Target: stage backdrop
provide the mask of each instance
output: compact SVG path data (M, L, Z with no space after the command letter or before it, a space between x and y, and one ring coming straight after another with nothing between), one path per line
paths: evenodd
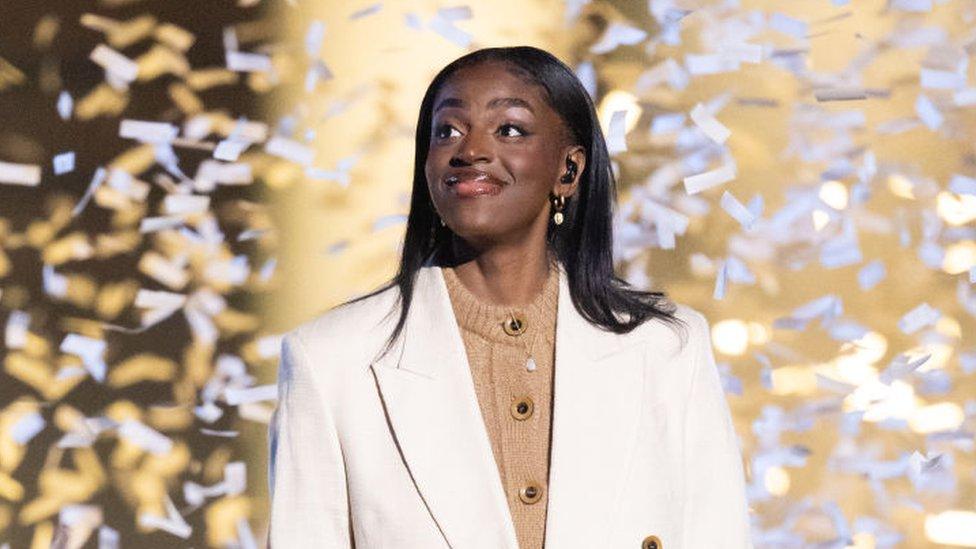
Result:
M329 2L310 0L244 0L204 3L125 0L0 3L0 431L0 543L15 547L263 547L267 528L267 424L277 395L274 386L281 333L342 301L372 289L393 275L408 206L416 115L426 84L443 65L479 46L530 44L550 50L575 69L596 102L620 186L614 242L619 274L641 288L661 290L703 312L711 321L713 343L744 456L756 548L976 547L976 75L968 60L976 50L976 4L964 0L634 1Z

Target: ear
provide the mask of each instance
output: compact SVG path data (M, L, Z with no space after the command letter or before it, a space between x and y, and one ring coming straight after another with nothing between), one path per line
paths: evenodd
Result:
M574 145L565 148L561 157L563 159L562 168L553 187L553 194L569 197L574 195L577 189L586 165L586 158L585 149L579 145ZM561 180L564 175L566 175L570 168L570 162L575 163L576 169L571 182L565 182Z

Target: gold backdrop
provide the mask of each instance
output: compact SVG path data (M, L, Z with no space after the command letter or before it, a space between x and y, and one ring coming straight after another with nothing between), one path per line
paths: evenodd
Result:
M181 1L0 3L0 267L0 321L4 326L0 383L0 542L16 547L81 546L159 546L261 547L267 530L266 443L281 333L336 304L374 288L393 275L409 200L414 127L425 86L443 65L478 46L530 44L550 50L574 68L593 94L613 155L620 191L615 228L618 273L639 286L663 291L705 313L743 450L757 547L976 547L976 341L976 169L974 139L976 4L955 0L745 2L485 1L451 4L244 0L201 6Z

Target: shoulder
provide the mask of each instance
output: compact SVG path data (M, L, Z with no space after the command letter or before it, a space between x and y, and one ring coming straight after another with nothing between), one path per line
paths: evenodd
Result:
M662 305L671 312L674 321L669 321L659 318L655 318L643 323L637 330L637 337L658 347L676 345L678 352L684 353L690 351L701 342L704 336L707 340L710 330L708 321L703 313L687 304L667 299Z
M398 318L396 308L399 289L393 286L357 301L348 301L333 307L303 322L283 334L283 340L298 342L310 360L320 363L324 359L330 363L342 364L359 362L356 359L379 350L394 327Z

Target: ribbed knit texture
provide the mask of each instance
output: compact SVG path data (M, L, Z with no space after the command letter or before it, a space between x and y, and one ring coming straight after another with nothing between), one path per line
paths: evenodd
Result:
M550 455L555 328L559 293L559 270L553 263L543 288L527 305L511 307L484 302L472 294L458 278L452 267L441 267L465 347L479 403L506 495L521 549L542 549L545 537L545 523L548 500L548 479ZM525 321L526 331L519 335L508 335L503 327L511 309ZM531 398L533 405L531 415L522 421L513 416L512 406L526 396ZM518 492L530 482L535 482L541 489L541 497L533 503L525 503ZM526 365L530 349L536 365L535 371L528 371Z

